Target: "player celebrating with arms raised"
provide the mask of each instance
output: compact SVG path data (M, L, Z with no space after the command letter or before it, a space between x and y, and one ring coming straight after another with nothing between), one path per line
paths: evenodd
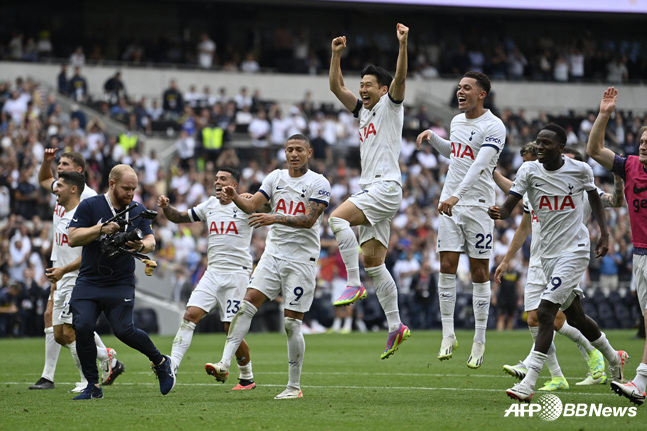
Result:
M616 105L618 92L614 87L609 87L604 93L600 106L600 111L591 131L587 148L587 153L600 164L625 179L625 194L629 207L629 213L633 244L633 275L640 306L643 312L647 316L647 126L643 126L639 131L640 143L638 156L629 155L625 158L615 154L609 149L604 147L604 138L606 125ZM621 382L612 382L611 387L617 394L627 397L637 405L643 404L646 398L647 376L647 341L646 341L641 362L636 371L636 376L632 381L625 384ZM647 318L645 322L647 328Z
M360 184L362 191L352 196L332 212L329 223L338 243L339 250L347 270L347 287L340 297L334 302L334 306L344 306L366 297L366 290L360 281L359 268L359 245L361 245L366 271L373 281L377 296L386 316L389 329L386 347L380 358L385 359L394 353L402 342L410 336L410 329L400 321L396 284L385 265L391 222L402 202L402 183L399 162L404 116L405 83L407 68L407 44L409 28L398 22L395 32L399 42L399 51L394 79L383 68L369 65L361 72L360 99L344 85L341 69L341 55L346 46L346 36L333 38L329 78L330 89L346 108L359 118L361 171ZM359 226L359 244L351 226Z
M452 119L450 130L450 141L441 138L430 130L423 131L417 138L418 149L424 141L429 141L436 150L451 161L440 199L439 211L441 215L438 231L437 248L440 259L440 272L438 284L438 291L441 314L443 338L438 357L440 361L450 359L458 345L454 330L454 314L456 298L456 274L461 253L466 253L469 258L473 290L472 302L475 320L475 331L471 353L467 362L467 367L476 368L482 366L491 294L489 276L489 261L492 251L494 222L487 217L487 208L495 203L495 184L491 176L505 142L506 131L502 121L482 105L492 86L484 73L471 71L466 73L458 83L457 96L460 110L465 111Z

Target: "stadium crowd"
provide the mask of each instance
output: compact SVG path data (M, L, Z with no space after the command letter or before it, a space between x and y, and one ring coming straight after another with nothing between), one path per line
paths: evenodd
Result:
M191 86L183 92L174 81L160 91L160 101L128 103L125 80L118 72L105 83L105 99L92 103L79 80L81 70L79 65L70 79L63 66L57 94L44 92L35 81L20 78L0 82L0 237L2 284L0 294L0 336L42 335L42 315L50 286L43 269L48 266L51 247L51 215L54 197L38 185L37 174L46 147L81 153L86 161L87 184L99 192L107 191L107 174L114 165L125 162L137 171L141 185L134 199L155 210L157 197L165 194L179 211L187 210L212 194L214 175L218 167L234 167L242 172L240 192L255 192L266 175L286 161L282 148L287 136L300 132L310 137L314 153L311 169L326 176L333 188L322 231L322 257L319 270L317 299L305 321L315 327L332 319L331 286L344 274L335 239L326 222L331 211L351 194L359 191L359 139L354 117L348 112L313 100L308 93L285 114L275 102L263 100L261 93L248 94L246 86L236 89L221 88L213 95L207 87L201 91ZM414 328L438 327L435 276L439 269L435 248L438 219L438 200L449 162L429 146L417 151L414 138L422 129L431 128L440 136L448 137L448 127L421 106L407 106L400 161L404 186L402 207L393 222L387 265L398 285L402 318ZM619 296L629 312L627 318L617 320L612 313L599 322L605 327L632 327L640 314L628 294L631 278L631 236L626 207L607 211L612 240L612 252L602 260L592 259L585 283L596 288L601 278L605 279L603 296ZM188 280L170 300L184 302L206 268L207 231L202 224L178 225L168 222L161 211L154 224L158 245L156 256L168 269L184 263L181 276ZM582 117L544 114L528 119L524 112L499 111L491 100L489 108L502 118L507 130L507 144L499 160L499 171L511 179L522 161L518 150L548 122L558 122L569 131L569 143L583 153L595 114ZM636 133L647 117L634 112L618 112L608 126L607 144L621 154L637 153ZM163 163L145 147L146 135L161 124L177 128L175 158L169 163ZM521 215L519 207L514 217L497 223L493 265L506 251ZM358 306L356 318L364 320L369 328L382 327L384 318L378 305L369 299ZM97 108L97 114L90 119L76 106L68 113L57 100L60 94ZM118 135L108 134L101 120L103 114L125 122L127 130ZM610 191L614 179L593 160L589 160L601 188ZM257 229L252 240L252 254L256 262L264 249L265 228ZM470 285L467 261L460 264L458 276L459 293ZM527 243L516 265L523 281L529 253ZM595 225L590 223L591 237L597 237ZM230 145L234 139L245 145Z

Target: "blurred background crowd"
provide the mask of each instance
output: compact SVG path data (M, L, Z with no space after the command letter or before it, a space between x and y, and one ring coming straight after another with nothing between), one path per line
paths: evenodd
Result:
M81 153L86 161L87 184L98 192L107 191L107 174L115 164L128 163L138 172L140 186L134 199L155 210L158 195L167 195L178 210L190 209L213 194L213 178L219 167L237 167L242 173L239 192L255 192L266 174L284 165L283 143L288 136L300 132L310 137L314 155L309 168L326 176L332 185L331 201L324 218L351 194L359 191L359 140L356 121L349 112L304 94L301 101L288 107L264 98L260 90L250 91L251 73L326 74L330 40L343 26L322 33L300 21L282 24L293 13L283 9L282 19L272 24L260 21L262 9L253 11L241 6L258 25L230 31L189 31L176 37L130 37L72 38L66 33L28 26L5 32L0 41L0 61L55 62L60 65L56 89L49 89L27 76L0 76L0 274L0 337L42 335L42 316L50 288L43 269L50 266L53 195L39 186L37 176L47 146ZM467 70L483 70L495 81L505 80L621 83L639 80L647 74L646 46L621 34L604 33L604 38L595 37L590 29L574 34L567 29L528 40L512 28L494 30L470 15L456 18L470 29L433 17L437 28L410 41L410 80L460 76ZM414 137L428 127L441 136L448 137L449 123L429 112L426 105L406 105L401 157L404 192L401 208L393 222L387 265L398 285L402 319L415 329L440 327L435 284L439 266L435 249L438 218L437 204L449 162L427 145L417 151ZM631 234L626 206L606 210L612 238L610 252L604 259L592 259L584 280L590 297L584 307L604 328L635 327L641 315L631 289ZM172 272L175 288L169 300L182 306L206 268L207 231L203 223L179 225L168 222L160 211L154 223L158 246L155 255L163 271ZM82 71L94 63L152 64L156 67L190 67L240 73L240 87L181 85L172 80L158 91L159 97L149 99L128 93L128 72L118 68L99 91L89 89ZM595 118L595 105L590 113L541 112L529 119L524 110L498 109L494 93L486 105L503 119L509 137L497 169L511 179L522 161L518 150L549 122L556 122L568 129L568 144L582 152ZM312 332L324 331L333 322L332 289L346 278L334 237L325 220L322 229L322 256L319 267L317 298L306 320ZM356 45L343 67L357 71L369 60L393 70L395 39L392 35L367 31L365 35L355 32ZM618 111L609 125L606 144L621 154L637 154L637 130L647 122L646 113ZM469 269L466 259L460 263L456 327L472 325ZM385 319L373 294L354 310L358 329L382 329ZM513 218L497 222L492 271L505 253L521 217L521 205ZM524 283L529 252L528 240L511 271L513 290ZM164 160L146 145L147 138L164 135L175 150ZM612 192L613 176L589 159L601 189ZM263 252L266 229L255 230L251 252L256 262ZM523 327L521 297L518 312L513 317L513 327ZM236 10L217 2L235 22ZM120 123L119 131L108 131L107 121ZM597 239L596 223L589 223L592 239ZM497 313L493 305L490 326L495 328ZM447 94L447 106L454 106L455 99ZM519 21L531 19L521 13Z

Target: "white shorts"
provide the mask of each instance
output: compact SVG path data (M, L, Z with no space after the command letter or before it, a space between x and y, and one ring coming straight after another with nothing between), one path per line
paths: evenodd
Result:
M587 251L586 253L572 253L553 258L542 258L542 266L547 280L546 287L540 299L544 299L556 304L560 304L560 309L564 310L569 307L576 296L583 296L582 290L579 286L580 281L590 261L590 255Z
M393 181L383 181L370 184L362 191L350 196L349 200L362 211L369 222L371 226L360 225L358 228L360 245L374 238L388 248L391 224L393 218L399 209L402 201L402 189L400 185Z
M247 285L249 281L249 274L241 272L219 272L213 269L208 268L200 280L190 297L187 306L198 307L208 313L217 307L219 311L220 318L222 322L231 322L235 314L236 314L245 295Z
M466 206L454 206L452 209L452 216L440 215L437 242L437 252L447 251L451 252L466 253L470 258L481 259L489 259L491 255L493 246L493 241L494 221L488 216L486 207Z
M527 311L536 310L539 305L541 296L545 289L546 289L547 281L546 277L541 266L533 266L528 268L526 283L524 289L524 310Z
M313 301L316 282L317 266L280 259L265 253L261 258L251 277L248 287L259 291L273 301L280 293L284 300L284 309L301 313L308 312Z
M641 309L643 313L647 312L647 255L633 255L633 281Z
M53 326L61 325L66 323L71 325L73 321L73 316L69 307L69 303L73 290L73 285L69 289L56 289L54 292L53 304L52 321Z

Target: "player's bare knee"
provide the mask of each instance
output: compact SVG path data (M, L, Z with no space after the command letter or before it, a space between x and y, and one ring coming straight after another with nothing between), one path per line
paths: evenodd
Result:
M387 252L386 247L377 240L370 240L362 244L362 254L364 259L364 263L367 268L380 266L380 265L384 264Z
M183 319L196 324L200 321L205 314L205 313L202 309L195 307L188 307L185 312Z

